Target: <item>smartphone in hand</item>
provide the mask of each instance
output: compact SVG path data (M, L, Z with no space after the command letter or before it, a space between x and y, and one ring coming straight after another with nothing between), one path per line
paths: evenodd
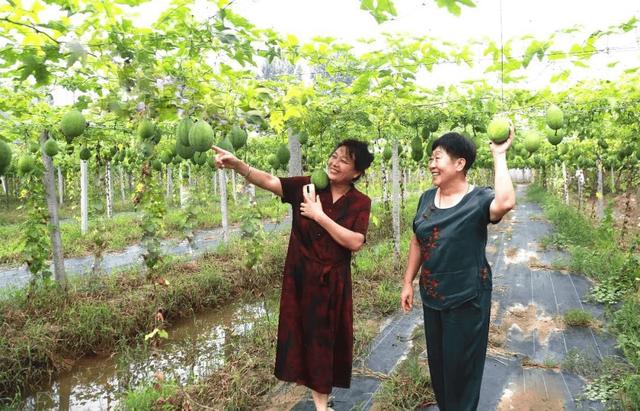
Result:
M303 195L311 200L315 200L316 196L315 189L315 185L312 183L308 184L303 186Z

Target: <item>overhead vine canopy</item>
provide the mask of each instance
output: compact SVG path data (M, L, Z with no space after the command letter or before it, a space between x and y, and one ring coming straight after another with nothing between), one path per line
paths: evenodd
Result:
M575 27L562 28L546 36L519 36L499 41L479 38L460 45L443 39L392 34L350 45L330 37L317 37L305 43L290 34L259 28L234 11L233 1L219 0L210 15L195 14L193 1L173 0L149 28L136 26L130 10L142 10L148 3L134 0L109 2L77 1L42 1L22 2L16 0L0 7L0 29L3 34L0 53L3 94L8 97L0 101L4 140L21 142L29 139L35 129L47 128L55 131L60 118L70 107L50 106L52 96L71 95L73 108L84 111L92 129L77 142L87 146L98 140L126 146L140 118L153 118L169 131L183 114L199 117L213 123L217 133L226 133L234 123L263 135L280 135L290 126L308 131L311 136L334 136L347 132L371 139L390 134L412 136L427 118L437 114L448 127L480 135L493 115L502 111L518 118L526 128L544 128L533 119L540 116L551 102L559 104L568 113L568 134L579 134L579 138L593 138L596 130L609 127L608 121L623 121L633 128L633 107L637 107L638 66L626 67L616 79L600 80L598 75L586 76L596 56L607 56L607 68L616 69L620 53L637 54L639 50L608 46L610 40L632 33L638 26L637 16L593 32L583 32ZM382 23L398 14L393 1L360 0L360 8ZM470 70L468 78L454 85L445 85L423 80L431 73L452 67ZM436 4L454 14L473 12L474 2L467 0L436 0ZM547 79L551 87L534 90L528 87L550 64L557 68ZM607 115L585 114L584 108L606 110ZM597 125L585 123L584 117L602 121ZM575 83L573 73L584 79Z

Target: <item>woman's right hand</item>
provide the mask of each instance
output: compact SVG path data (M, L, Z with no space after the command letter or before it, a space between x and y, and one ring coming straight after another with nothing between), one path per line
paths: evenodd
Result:
M236 170L239 165L241 164L241 160L240 160L232 153L214 145L212 148L216 153L215 158L215 163L217 168L228 168Z
M402 290L401 295L401 306L404 312L408 312L412 310L413 302L414 290L412 284L407 284L405 283Z

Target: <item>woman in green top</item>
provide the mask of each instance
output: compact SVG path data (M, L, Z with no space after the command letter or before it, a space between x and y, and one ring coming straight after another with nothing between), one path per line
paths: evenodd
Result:
M441 411L473 410L477 409L488 338L491 300L492 278L491 269L485 255L488 223L498 223L515 205L515 191L507 168L506 153L514 137L513 126L508 139L502 144L491 143L495 174L495 192L489 188L473 187L467 180L467 172L475 160L476 150L474 143L458 133L447 133L434 141L429 166L435 188L430 189L422 194L413 224L414 235L411 240L400 304L405 312L412 309L414 292L412 282L420 269L420 292L423 306L429 368L437 402Z

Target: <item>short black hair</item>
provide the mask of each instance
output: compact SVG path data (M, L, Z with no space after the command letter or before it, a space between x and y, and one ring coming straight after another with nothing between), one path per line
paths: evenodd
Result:
M374 158L373 154L368 151L368 143L363 141L352 139L345 139L336 145L332 153L332 154L341 147L345 147L349 155L354 161L354 168L361 173L359 176L354 179L354 182L360 179L364 175L365 171L371 164Z
M464 173L466 174L473 164L476 158L476 151L477 151L475 143L468 138L456 132L449 132L436 139L432 145L431 151L435 150L437 147L441 147L450 156L456 158L464 158L466 161L464 169Z

